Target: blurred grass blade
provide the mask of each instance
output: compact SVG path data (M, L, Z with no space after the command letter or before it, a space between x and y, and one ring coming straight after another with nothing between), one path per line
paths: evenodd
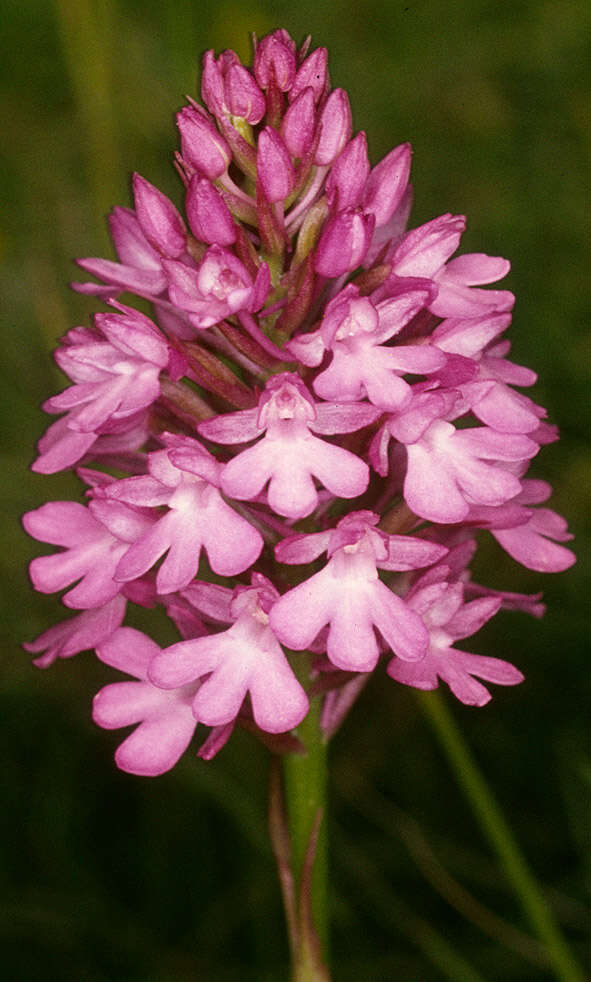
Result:
M450 712L438 692L417 692L416 696L420 706L432 725L437 735L461 786L485 834L498 856L533 929L546 948L557 978L566 982L584 982L584 976L524 858L500 808L497 804L490 789L480 772Z
M103 230L105 213L120 197L117 139L116 111L112 66L116 54L113 49L118 37L116 7L110 0L55 0L55 9L63 52L77 109L80 128L80 142L98 230Z

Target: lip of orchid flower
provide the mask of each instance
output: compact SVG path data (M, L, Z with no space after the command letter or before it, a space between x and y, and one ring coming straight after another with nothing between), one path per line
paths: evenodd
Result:
M148 679L148 665L161 649L140 631L124 626L97 647L97 655L101 661L134 677L138 681L112 683L102 688L95 697L93 705L93 718L97 725L107 729L114 729L135 724L139 724L117 749L115 756L117 765L124 771L143 776L157 776L172 768L188 747L197 725L191 707L195 686L181 688L175 692L167 692L154 686Z

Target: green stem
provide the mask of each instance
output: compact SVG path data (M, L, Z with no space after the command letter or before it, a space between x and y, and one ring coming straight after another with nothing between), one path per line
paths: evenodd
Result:
M417 693L419 704L436 732L465 794L487 837L499 858L533 929L544 946L558 978L564 982L584 982L584 976L567 944L555 919L526 862L498 804L480 772L451 714L438 692Z
M326 966L328 937L327 836L327 748L320 729L321 699L315 698L310 700L310 709L307 716L297 729L297 736L306 748L306 753L286 755L283 760L283 776L286 811L291 845L291 866L295 891L297 918L297 929L292 940L292 982L327 982L329 975Z

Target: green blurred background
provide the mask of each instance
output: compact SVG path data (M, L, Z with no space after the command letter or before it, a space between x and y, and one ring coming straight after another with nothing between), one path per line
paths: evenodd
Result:
M18 645L62 616L57 600L33 595L24 569L39 548L22 534L17 516L45 501L79 494L70 477L42 478L28 472L36 441L48 422L37 406L63 384L48 354L68 327L85 323L96 303L67 291L74 256L110 255L104 217L113 204L130 204L130 173L135 169L179 201L171 157L176 146L173 113L196 88L197 66L204 49L233 47L247 60L250 34L285 26L298 41L311 32L315 44L329 46L332 81L350 92L356 129L366 129L373 161L404 139L414 144L415 225L448 210L469 215L463 251L485 251L511 258L510 286L518 296L512 332L515 358L541 374L535 395L561 427L562 441L544 451L533 469L555 483L554 507L567 516L577 537L578 566L563 575L543 577L520 568L494 545L483 550L477 577L496 586L530 592L544 589L549 611L541 623L520 614L502 614L473 642L476 651L510 659L527 674L524 686L497 690L490 706L474 711L446 700L580 965L591 965L591 762L589 654L590 296L591 5L573 0L488 0L311 3L164 0L3 0L3 232L2 424L4 545L0 559L6 637L2 670L1 946L4 977L21 980L271 980L288 978L280 899L265 828L267 757L253 740L238 734L214 763L204 764L189 754L172 774L152 781L119 774L111 759L121 734L98 731L89 719L91 696L112 674L87 654L38 672ZM332 753L333 956L336 980L519 980L568 978L543 964L530 926L420 701L382 676L374 679L336 739Z

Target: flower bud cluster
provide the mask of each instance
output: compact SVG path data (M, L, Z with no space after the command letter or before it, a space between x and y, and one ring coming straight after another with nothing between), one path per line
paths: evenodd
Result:
M37 591L58 593L74 614L25 646L43 667L91 648L102 661L132 678L105 686L94 699L94 720L104 728L135 727L116 752L117 764L133 774L156 775L171 768L188 747L198 724L211 728L198 753L208 760L224 745L236 724L252 729L277 751L301 747L293 732L306 715L311 697L323 699L323 730L331 735L372 671L409 685L432 690L443 680L463 703L482 707L491 697L482 681L511 686L524 678L512 664L455 647L503 608L543 614L540 598L500 591L472 582L469 567L480 536L489 534L519 563L541 572L563 571L574 561L564 520L544 505L551 488L525 475L540 446L558 438L543 409L520 390L535 383L535 373L510 361L505 333L511 321L513 293L488 286L506 276L508 261L478 253L456 256L466 219L447 213L409 231L411 146L400 144L372 168L364 132L354 134L347 92L330 86L325 48L298 47L283 29L256 42L252 70L232 51L205 54L201 106L191 100L176 116L181 146L175 160L185 193L183 213L143 176L133 177L134 208L115 207L109 221L117 259L81 258L79 265L98 280L73 286L104 301L108 309L66 335L55 357L72 384L43 407L60 417L41 439L33 469L46 475L74 467L86 487L86 503L51 501L23 518L28 534L59 549L32 561L30 575ZM181 639L164 649L124 622L128 605L165 608ZM150 317L121 302L121 294L134 294L152 305Z

